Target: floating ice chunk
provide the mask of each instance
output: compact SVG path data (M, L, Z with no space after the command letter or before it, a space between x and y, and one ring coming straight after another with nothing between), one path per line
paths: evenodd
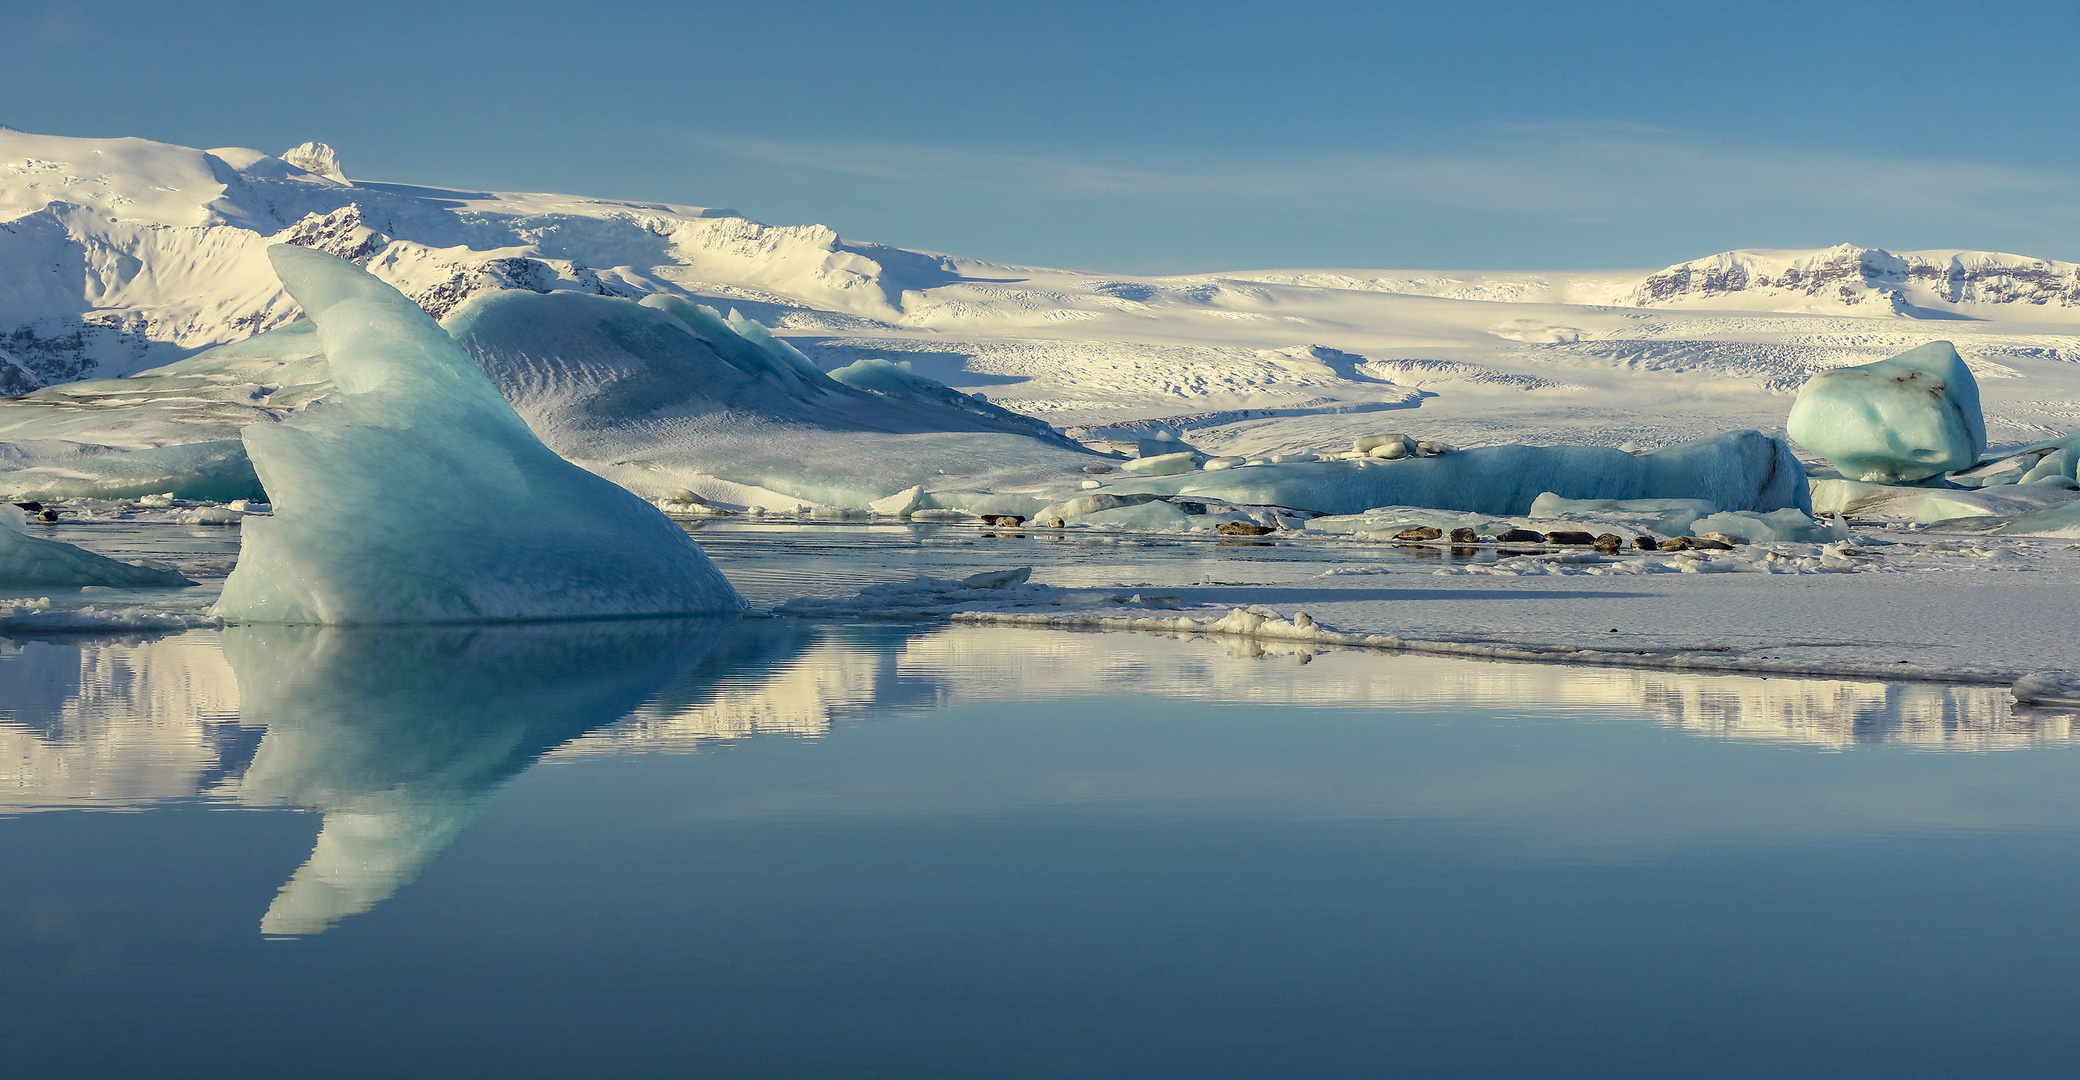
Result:
M1171 502L1156 500L1137 504L1122 505L1082 515L1077 521L1093 526L1143 531L1175 531L1185 529L1191 522L1191 516Z
M1184 451L1129 459L1120 466L1121 471L1136 476L1159 476L1176 475L1194 471L1197 467L1195 454L1189 451Z
M1832 370L1815 375L1801 389L1786 424L1789 436L1830 461L1850 479L1885 482L1921 479L1971 467L1986 447L1986 437L1976 382L1950 341L1937 341L1873 364Z
M903 517L907 517L920 506L923 495L922 485L916 485L882 499L871 502L868 507L875 513Z
M2072 455L2070 450L2061 448L2046 455L2019 477L2018 484L2031 484L2069 480L2073 477L2074 469L2071 461Z
M2060 670L2030 673L2017 680L2011 691L2017 702L2030 705L2047 705L2080 706L2080 673Z
M1718 511L1712 503L1699 499L1566 499L1552 492L1544 492L1534 500L1526 516L1537 518L1576 519L1585 518L1621 520L1637 518L1642 528L1667 535L1681 535L1689 532L1694 521Z
M808 617L854 616L864 618L913 619L968 610L1011 610L1059 604L1068 594L1063 589L1030 582L1031 567L982 572L959 580L919 577L907 582L878 583L867 587L851 598L796 598L774 609L781 614Z
M544 447L456 341L399 292L349 263L310 249L279 244L268 251L277 275L315 323L338 391L279 424L249 426L242 431L247 451L275 506L273 516L246 522L242 553L215 611L233 621L340 624L492 621L664 614L734 613L744 603L683 530L642 499L561 459Z
M1765 513L1738 511L1717 513L1696 519L1687 527L1690 534L1700 536L1711 534L1739 539L1752 544L1783 542L1806 543L1825 543L1848 539L1847 524L1838 520L1818 521L1795 509L1786 509Z
M1922 486L1892 485L1837 478L1812 480L1811 487L1814 512L1841 515L1911 517L1917 513L1921 503L1934 488Z
M13 505L0 504L0 587L122 587L187 586L195 584L177 572L124 563L66 543L29 535L24 512Z
M2080 537L2080 500L2069 500L2045 508L2017 516L1998 529L1999 534L2014 535L2056 537ZM2059 491L2047 485L2030 485L2030 487Z
M2053 483L2042 482L1962 490L1928 490L1914 515L1914 520L1924 524L1970 518L2019 516L2032 513L2080 499L2080 492Z

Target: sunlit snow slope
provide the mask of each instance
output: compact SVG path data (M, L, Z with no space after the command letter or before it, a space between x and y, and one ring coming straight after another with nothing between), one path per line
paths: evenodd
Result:
M1991 441L2014 445L2080 425L2080 266L1969 250L1897 253L1846 246L1814 251L1734 251L1655 271L1522 273L1299 269L1165 277L1110 275L997 264L845 240L824 226L766 226L726 210L553 195L433 189L352 179L352 164L309 144L285 155L318 171L249 149L199 150L133 139L71 139L0 130L0 394L153 368L288 323L297 312L268 271L263 249L280 241L318 248L366 266L451 327L471 300L494 293L680 297L764 322L826 370L868 357L910 361L915 372L1088 437L1173 428L1204 449L1251 453L1343 444L1355 434L1400 430L1464 445L1519 440L1662 444L1728 428L1780 429L1794 389L1815 371L1882 358L1939 338L1954 341L1982 384ZM300 396L263 382L231 389L217 377L207 405L218 413L293 406ZM93 408L120 407L121 384L102 384Z

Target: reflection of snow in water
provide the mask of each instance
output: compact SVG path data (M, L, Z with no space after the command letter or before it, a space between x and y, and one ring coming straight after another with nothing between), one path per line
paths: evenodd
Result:
M847 719L991 702L1078 701L1096 712L1151 698L1222 705L1570 713L1605 721L1641 717L1691 734L1832 749L1887 743L1943 750L2011 749L2075 739L2073 714L2016 707L2005 688L1893 684L1525 664L1248 641L1183 640L1156 634L1082 634L993 627L821 625L776 618L728 625L671 622L370 631L275 627L196 632L156 640L35 642L0 651L0 813L37 809L134 807L191 796L240 805L309 807L325 815L310 858L290 876L260 924L266 934L310 934L376 905L410 882L478 815L500 787L541 758L679 751L762 733L817 737Z
M1472 706L1619 713L1638 709L1661 724L1701 735L1838 749L1882 743L1960 750L2008 749L2076 739L2074 713L2016 706L2005 688L1683 673L1333 650L1255 642L1181 642L1155 635L1066 633L990 627L863 628L762 621L743 666L678 690L659 693L548 751L551 756L694 749L704 743L762 734L819 735L836 723L883 709L1124 694L1252 705ZM239 685L217 632L199 631L143 642L33 642L0 649L0 813L64 807L131 807L197 795L225 801L294 802L281 792L257 793L245 771L263 723L271 734L262 761L278 760L288 731L272 732L297 702L269 701L266 716L241 715Z

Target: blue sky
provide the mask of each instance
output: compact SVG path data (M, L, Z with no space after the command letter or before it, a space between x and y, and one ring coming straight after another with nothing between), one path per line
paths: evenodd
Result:
M1588 268L1657 266L1734 247L1977 247L2080 261L2080 115L2071 74L2080 3L1955 4L1393 3L712 4L158 3L15 1L0 13L0 123L31 131L281 150L310 137L333 143L354 177L730 206L769 223L825 222L847 236L1013 262L1144 273L1278 267Z

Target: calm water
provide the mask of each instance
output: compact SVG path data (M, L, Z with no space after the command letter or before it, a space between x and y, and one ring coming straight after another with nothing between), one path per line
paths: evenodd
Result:
M1316 1076L1871 1077L2071 1075L2080 1040L2068 1018L2080 983L2080 759L2072 714L2023 711L1996 690L1491 664L1444 658L1254 648L1150 636L759 620L393 632L241 629L135 641L0 642L0 1073L10 1077L1312 1077Z
M1031 565L1038 579L1060 587L1172 587L1208 584L1301 582L1330 570L1428 574L1443 565L1497 559L1495 548L1459 549L1475 553L1461 557L1445 549L1315 537L1230 538L1079 533L1059 534L936 524L887 525L761 522L742 519L707 519L683 523L755 607L766 608L797 596L848 596L870 583L911 579L916 576L961 577L984 570ZM85 596L50 595L56 606L148 604L206 611L237 559L239 531L236 527L178 525L156 522L63 519L54 526L35 525L37 533L124 560L153 560L179 568L202 587L183 590L105 590ZM0 601L49 595L51 589L0 589Z

